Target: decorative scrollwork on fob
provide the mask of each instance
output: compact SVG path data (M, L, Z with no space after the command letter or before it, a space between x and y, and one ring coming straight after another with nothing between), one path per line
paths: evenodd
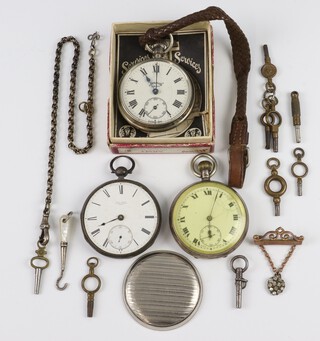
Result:
M253 238L255 244L260 245L274 245L278 244L283 245L301 245L304 239L304 237L302 236L298 236L294 235L291 231L287 231L282 228L283 227L279 227L274 231L269 231L267 232L263 235L254 235Z

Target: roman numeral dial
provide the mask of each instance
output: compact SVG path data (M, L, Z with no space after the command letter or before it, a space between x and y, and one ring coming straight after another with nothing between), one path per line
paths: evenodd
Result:
M213 258L224 256L236 248L242 241L247 232L248 224L248 215L246 207L243 201L235 191L222 183L210 181L202 181L187 188L177 197L171 207L170 214L170 224L171 230L175 238L183 249L196 257Z
M161 212L157 200L149 190L140 183L129 180L118 180L111 181L100 186L93 191L84 204L81 214L81 224L84 235L89 244L102 254L113 257L130 257L140 253L152 244L156 237L159 231L161 218Z
M119 107L122 114L129 123L143 131L163 131L173 127L176 124L178 124L188 116L192 110L195 102L195 89L194 82L185 70L177 64L165 59L159 59L155 58L137 64L131 67L124 75L120 81L119 88Z

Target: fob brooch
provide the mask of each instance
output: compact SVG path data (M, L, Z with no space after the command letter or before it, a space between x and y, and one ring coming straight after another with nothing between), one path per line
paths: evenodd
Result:
M191 185L180 192L172 204L170 211L170 226L174 237L180 246L187 252L195 257L206 258L215 258L225 256L237 248L243 240L247 232L248 226L248 212L245 204L237 192L230 187L219 182L210 181L210 177L215 173L217 165L216 161L210 154L199 154L192 159L191 166L195 175L203 180Z
M125 258L134 256L142 252L152 245L159 231L161 222L161 214L159 205L153 194L142 184L134 181L125 179L128 174L131 174L135 166L134 160L127 156L118 156L113 159L110 164L111 172L116 174L118 179L104 183L95 189L89 196L85 202L81 214L81 224L85 239L94 249L104 255L117 258ZM128 159L131 163L131 167L128 169L123 166L114 168L114 164L119 158Z
M199 85L197 83L189 73L177 64L168 59L168 55L173 45L173 38L170 34L170 41L165 41L151 45L146 44L146 50L152 54L152 58L136 64L129 69L120 80L118 92L118 102L121 113L128 122L133 126L145 132L164 132L176 127L184 122L183 128L176 130L182 132L188 129L192 122L192 116L199 114L201 98Z

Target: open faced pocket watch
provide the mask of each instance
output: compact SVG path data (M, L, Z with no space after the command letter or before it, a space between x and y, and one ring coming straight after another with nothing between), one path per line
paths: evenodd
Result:
M133 126L153 136L173 136L181 133L188 129L192 122L194 117L199 114L201 102L201 97L200 88L196 80L187 71L177 64L168 59L168 55L173 45L173 36L170 34L170 41L163 40L163 42L152 45L146 44L146 50L150 52L153 57L136 64L127 71L120 80L118 92L118 102L120 111L124 118ZM167 131L167 135L162 133Z
M134 160L127 156L117 156L110 163L111 172L116 174L118 179L104 183L93 190L85 202L82 209L81 216L82 231L87 242L96 250L104 255L117 258L122 258L131 257L141 253L152 245L159 232L161 221L161 214L159 205L156 199L149 189L140 183L135 181L124 179L129 174L131 174L135 166ZM114 168L114 162L120 158L128 159L131 163L131 167L128 169L123 166Z
M219 182L210 181L210 177L215 173L217 164L215 159L209 154L199 154L193 158L191 164L194 174L202 180L182 190L175 199L170 210L170 226L174 237L183 250L196 257L205 258L215 258L227 255L237 248L243 240L247 232L248 226L248 212L244 202L237 192L230 187Z

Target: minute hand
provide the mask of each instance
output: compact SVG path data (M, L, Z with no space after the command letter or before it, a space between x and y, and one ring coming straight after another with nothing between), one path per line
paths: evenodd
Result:
M212 215L213 209L215 205L219 192L219 190L218 190L215 197L213 204L211 209L209 217L210 216L212 219Z

